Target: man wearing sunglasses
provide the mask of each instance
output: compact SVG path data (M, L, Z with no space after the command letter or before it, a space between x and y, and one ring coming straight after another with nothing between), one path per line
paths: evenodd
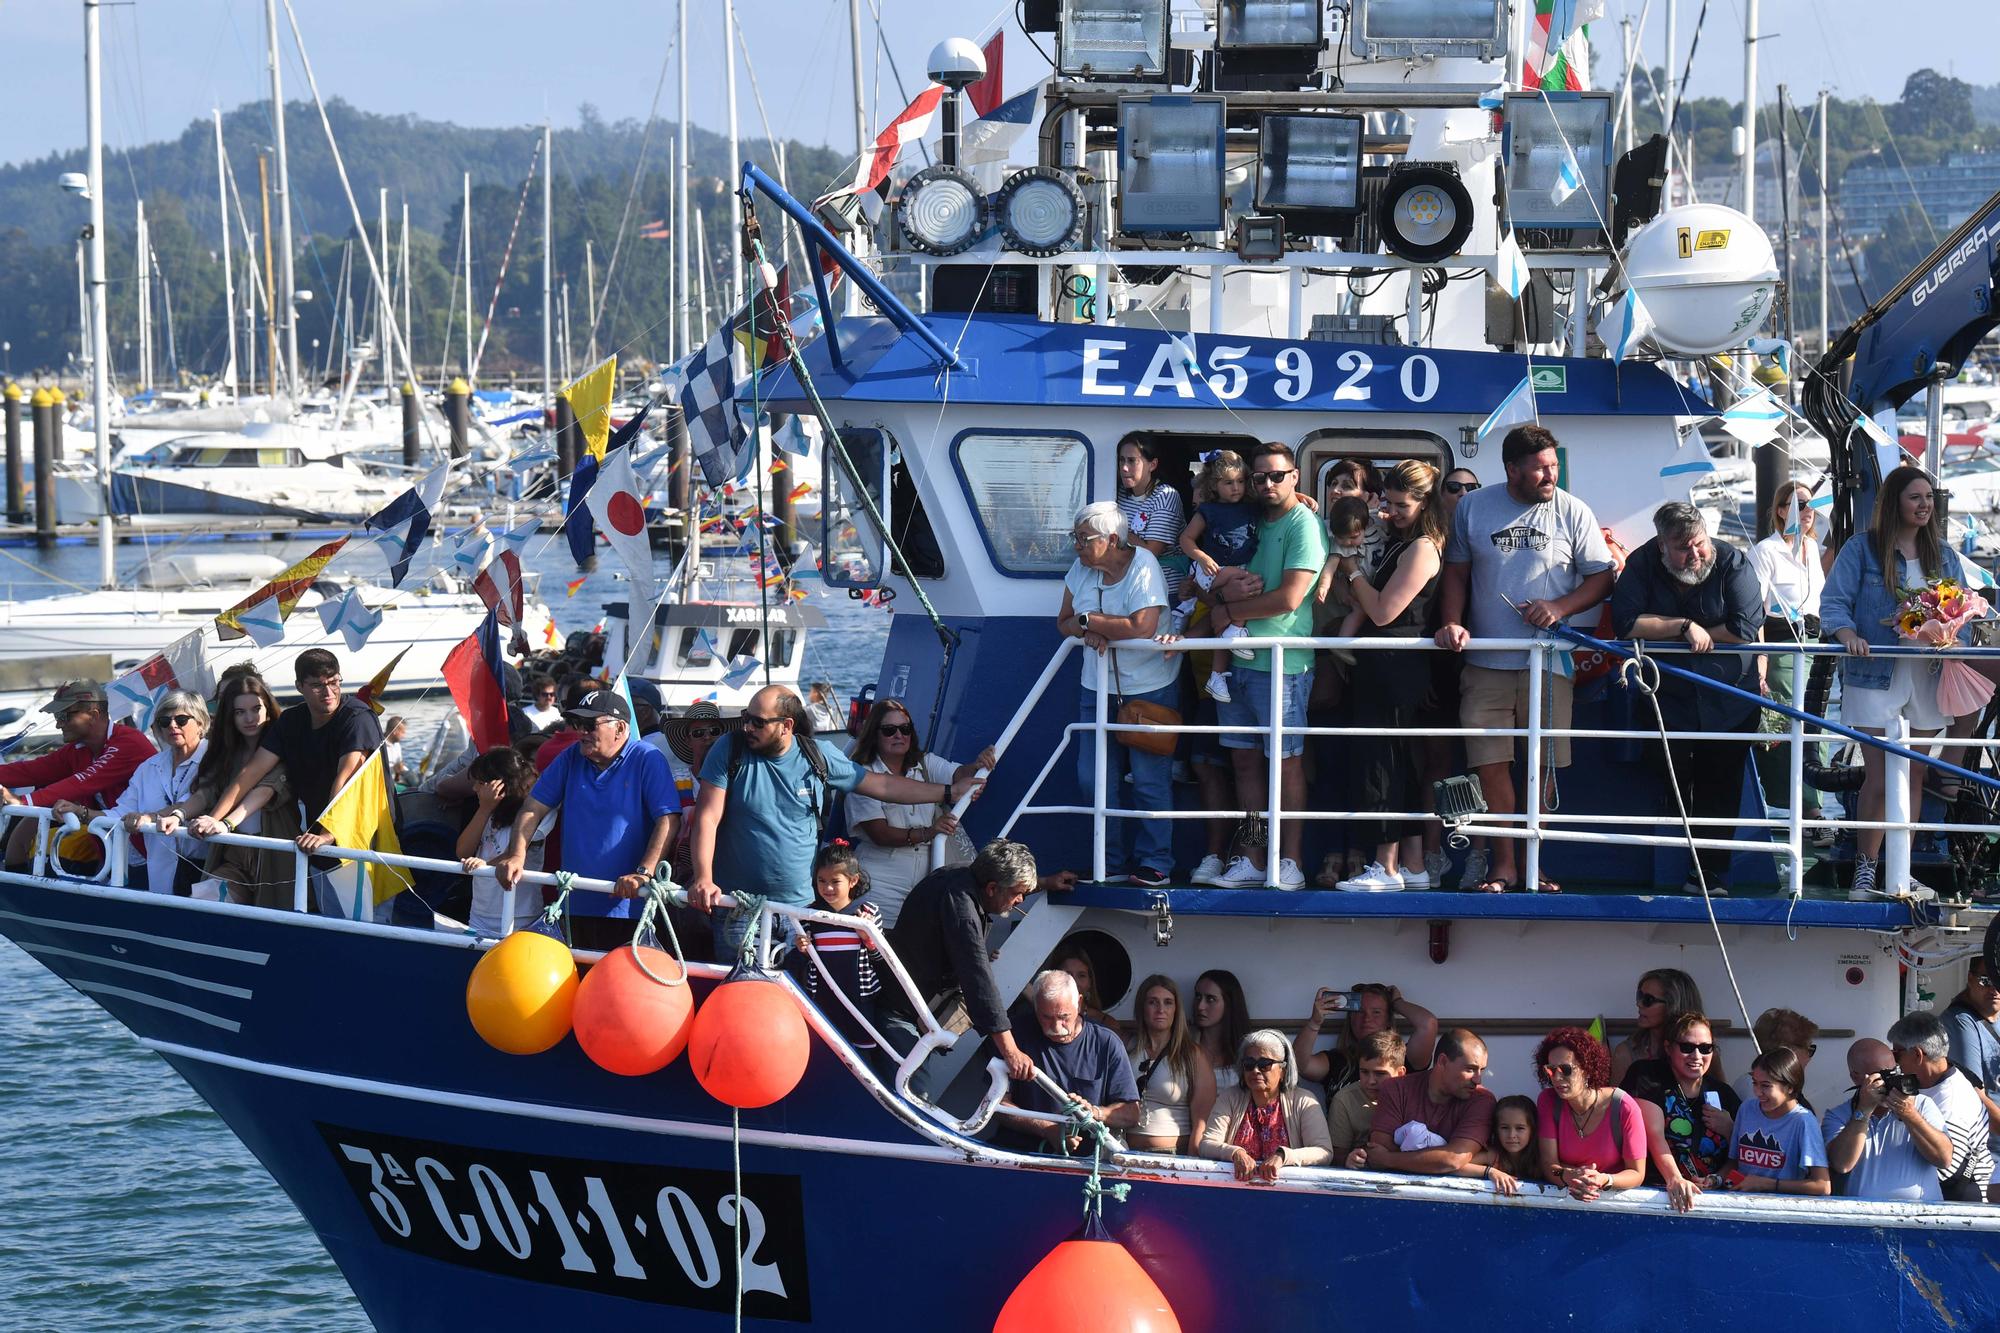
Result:
M110 721L104 689L94 681L76 680L64 683L44 710L55 717L64 745L43 755L0 765L0 804L51 807L63 800L98 809L108 808L125 789L136 769L157 750L150 740L135 727ZM16 819L7 839L6 862L9 869L25 869L32 863L35 841L41 826L35 820ZM33 786L32 794L20 796L9 789L14 785Z
M813 899L811 865L834 794L857 791L885 802L952 804L984 784L970 773L947 785L876 771L864 772L845 755L814 740L811 720L800 697L788 687L770 684L753 695L740 717L741 732L711 749L701 771L692 842L693 877L688 890L690 907L711 913L730 891L747 892L792 906L809 906ZM734 961L746 924L741 913L731 913L715 926L716 961Z
M1309 598L1327 558L1325 526L1298 495L1296 458L1288 446L1276 442L1260 445L1250 457L1252 498L1261 507L1257 549L1248 566L1261 592L1217 605L1211 611L1211 633L1219 634L1231 625L1242 625L1252 637L1310 637L1314 612ZM1249 810L1264 810L1269 803L1267 754L1272 743L1272 651L1257 650L1230 671L1230 702L1217 701L1220 726L1255 729L1221 735L1220 743L1231 755L1240 803ZM1313 680L1311 648L1280 650L1282 727L1302 729ZM1302 809L1305 801L1304 735L1286 731L1280 744L1281 809ZM1301 889L1305 882L1299 863L1304 823L1290 820L1282 825L1277 883L1281 889ZM1234 860L1214 882L1221 887L1262 887L1266 881L1268 849L1259 847Z

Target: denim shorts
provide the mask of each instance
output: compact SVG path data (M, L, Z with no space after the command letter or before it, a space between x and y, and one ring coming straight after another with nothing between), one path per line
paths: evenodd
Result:
M1270 672L1237 665L1231 669L1229 685L1233 702L1217 704L1219 725L1237 727L1253 726L1266 732L1270 726ZM1306 726L1306 704L1311 692L1314 673L1309 669L1303 672L1284 676L1282 688L1285 728ZM1263 735L1233 733L1220 736L1222 746L1229 749L1259 749L1268 752ZM1288 732L1283 738L1280 757L1289 758L1302 754L1305 739L1303 735Z

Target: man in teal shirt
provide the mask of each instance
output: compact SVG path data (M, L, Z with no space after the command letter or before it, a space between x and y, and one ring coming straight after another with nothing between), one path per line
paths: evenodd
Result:
M1251 457L1251 493L1262 507L1257 549L1247 568L1259 579L1260 593L1216 606L1211 613L1212 633L1238 623L1253 637L1310 637L1313 630L1310 594L1328 556L1324 531L1316 514L1301 502L1297 489L1299 476L1295 455L1289 446L1276 442L1260 445ZM1268 650L1259 650L1231 670L1230 702L1218 703L1219 725L1261 730L1223 735L1220 744L1231 752L1240 801L1250 810L1268 808L1267 755L1271 717L1272 666ZM1303 728L1313 677L1311 648L1280 649L1281 696L1284 728ZM1305 800L1304 735L1287 732L1281 742L1280 809L1301 809ZM1277 885L1284 890L1304 887L1299 863L1303 824L1292 820L1282 825ZM1266 848L1233 859L1217 883L1231 887L1261 887L1267 882Z

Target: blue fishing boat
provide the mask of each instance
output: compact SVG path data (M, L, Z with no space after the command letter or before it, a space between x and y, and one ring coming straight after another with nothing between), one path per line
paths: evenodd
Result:
M1808 768L1837 794L1846 767L1806 690L1818 645L1796 645L1798 691L1770 734L1789 775L1770 804L1747 769L1735 819L1688 820L1638 760L1657 735L1646 678L1618 674L1594 635L1481 642L1526 655L1531 698L1575 675L1577 764L1545 772L1543 745L1561 731L1531 708L1520 811L1445 810L1454 837L1518 840L1529 885L1562 879L1563 893L1284 891L1273 855L1264 886L1127 885L1116 847L1130 821L1169 821L1177 867L1199 861L1204 821L1260 816L1269 845L1303 822L1309 862L1364 817L1338 780L1343 745L1376 729L1366 709L1310 727L1322 763L1302 806L1212 810L1183 782L1166 808L1138 808L1104 776L1122 734L1205 724L1103 720L1113 686L1055 626L1077 509L1116 496L1119 445L1144 438L1178 486L1204 453L1277 441L1297 452L1302 491L1325 504L1339 463L1420 460L1501 483L1498 428L1522 408L1560 438L1563 483L1628 548L1712 466L1693 426L1720 413L1692 369L1760 334L1776 292L1770 245L1749 217L1663 199L1650 145L1613 155L1608 97L1503 87L1527 39L1504 5L1462 5L1410 24L1384 1L1310 10L1308 27L1245 38L1242 4L1184 42L1158 2L1059 7L1057 76L1040 89L1039 160L1025 168L956 163L958 91L977 71L957 49L941 48L946 160L900 183L892 253L857 257L872 182L807 206L746 165L747 242L793 226L809 253L823 330L734 391L754 412L816 417L827 449L820 538L825 581L889 603L894 619L875 690L903 701L937 754L999 753L968 828L1022 840L1081 879L994 927L992 971L1003 996L1019 995L1062 943L1086 946L1111 1006L1140 974L1229 970L1243 981L1250 1027L1295 1028L1320 988L1381 976L1486 1041L1489 1086L1530 1089L1537 1040L1617 1009L1635 974L1674 967L1701 984L1727 1068L1749 1066L1755 1014L1776 1005L1812 1014L1823 1044L1882 1034L1902 1013L1949 993L1994 913L1965 897L1990 866L1992 765L1978 736L1959 805L1888 806L1883 893L1850 899L1811 837L1856 821L1806 817ZM467 1019L467 985L504 939L161 896L124 886L124 830L104 821L100 878L0 872L0 930L129 1029L212 1105L294 1200L378 1327L992 1327L1020 1282L1102 1199L1102 1220L1187 1330L1380 1322L1440 1330L1495 1316L1524 1327L1715 1325L1781 1293L1787 1325L1952 1330L2000 1327L2000 1207L1710 1192L1687 1214L1643 1186L1585 1202L1558 1188L1332 1167L1287 1168L1274 1185L1239 1184L1226 1162L1146 1151L1067 1159L1002 1147L1004 1068L919 1008L925 1036L886 1080L843 1037L842 1015L781 978L811 1037L798 1082L775 1103L732 1111L680 1059L642 1078L608 1073L567 1037L533 1056L495 1050ZM1868 416L1924 382L1877 378L1848 396L1826 364L1817 390L1849 532L1882 475ZM1730 850L1733 896L1679 892L1694 847ZM1428 641L1319 635L1249 643L1318 651L1438 651ZM1822 1108L1847 1096L1845 1066L1822 1054L1804 1090ZM696 1014L730 983L728 969L689 960ZM457 864L348 848L349 858L453 874ZM894 985L909 985L885 937L866 924ZM766 927L811 911L748 901ZM908 1076L927 1061L937 1093L917 1097ZM1210 651L1203 639L1138 651Z

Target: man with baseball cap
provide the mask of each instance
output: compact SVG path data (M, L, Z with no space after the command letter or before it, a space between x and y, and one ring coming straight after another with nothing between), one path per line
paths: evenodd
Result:
M139 729L109 720L105 690L95 681L75 680L61 685L44 711L53 714L65 744L45 754L0 765L0 805L30 804L46 808L64 800L100 809L110 806L123 791L137 766L157 751L154 745ZM9 869L25 869L32 861L38 822L16 819L7 841L6 862ZM17 785L33 787L32 793L22 797L10 789Z
M635 899L672 843L679 824L680 803L666 756L633 736L631 709L616 691L604 687L584 694L567 710L567 721L580 738L551 761L515 819L507 851L492 864L502 886L518 886L535 829L555 809L563 810L562 866L580 877L614 881L611 895L577 890L570 898L574 942L581 948L615 947L630 938Z

